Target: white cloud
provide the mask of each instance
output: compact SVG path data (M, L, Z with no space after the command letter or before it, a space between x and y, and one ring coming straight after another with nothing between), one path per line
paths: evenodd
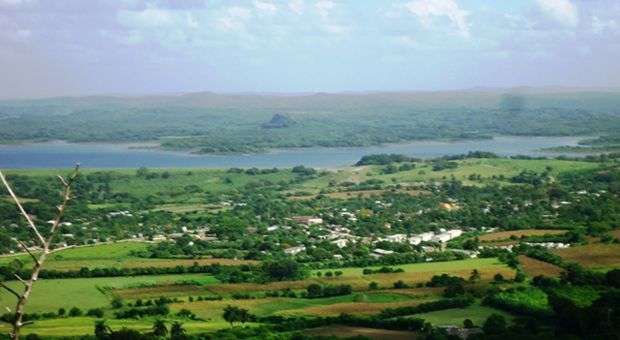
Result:
M289 9L297 14L302 14L304 10L305 5L303 0L291 0L288 4Z
M537 0L537 3L540 9L548 16L558 22L566 26L575 27L579 24L579 15L577 7L569 0Z
M331 11L335 6L335 5L333 1L325 0L320 0L322 1L318 1L315 5L315 7L320 17L324 18L322 19L327 19L329 16Z
M276 13L278 9L276 5L270 2L260 1L256 0L258 1L254 1L254 6L259 13L263 13L265 14L272 15Z
M21 5L33 2L33 0L0 0L0 6L12 7L16 7Z
M447 17L456 28L461 35L465 37L470 37L469 24L467 19L469 12L460 8L458 4L453 0L416 0L405 4L405 8L419 19L423 26L430 27L435 17Z
M168 26L174 23L173 15L167 10L156 8L148 8L141 11L120 10L118 14L118 20L123 24L133 27L150 28Z
M408 35L400 35L393 38L393 42L399 45L407 47L418 47L419 43L412 37Z
M596 15L592 17L592 21L591 25L592 27L592 31L595 33L601 33L607 30L615 30L619 27L615 20L609 19L611 20L605 20L599 19Z
M245 30L246 26L246 21L253 15L249 9L242 7L234 6L227 9L226 13L218 19L216 24L219 29L227 31L238 31Z

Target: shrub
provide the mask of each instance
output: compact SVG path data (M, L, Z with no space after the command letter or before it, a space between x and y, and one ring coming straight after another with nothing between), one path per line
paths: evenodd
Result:
M99 318L102 318L104 314L103 309L99 308L95 308L93 309L89 309L86 314L88 316Z

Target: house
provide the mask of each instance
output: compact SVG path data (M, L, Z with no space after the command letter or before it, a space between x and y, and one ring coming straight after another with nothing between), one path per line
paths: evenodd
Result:
M267 227L267 229L266 229L268 232L272 232L278 230L280 227L276 225L272 225L272 226Z
M426 232L418 235L421 239L423 242L428 241L429 241L433 238L434 234L433 232Z
M338 239L330 242L333 244L334 244L340 248L344 248L349 242L349 240L345 239Z
M336 260L343 260L344 257L343 256L339 254L335 254L334 256L333 254L333 258Z
M378 258L386 255L390 255L394 253L394 251L386 250L378 248L375 248L370 255L376 258Z
M392 234L394 235L389 235L384 238L384 240L390 242L394 243L398 243L405 242L407 239L407 235L403 234Z
M159 234L160 235L155 235L152 237L152 241L156 241L154 242L161 241L165 241L166 239L167 238L163 235Z
M410 240L408 240L411 245L417 245L421 243L422 242L422 238L419 236L413 236L408 239Z
M459 229L452 229L445 232L451 236L451 238L456 238L462 235L463 233L463 231Z
M291 218L293 219L292 220L300 224L309 225L317 224L321 224L323 223L323 219L318 217L310 216L295 216Z
M435 235L432 239L432 241L441 243L448 242L452 237L447 233L440 233L442 234Z
M452 325L440 325L436 328L443 330L447 334L452 336L456 336L462 339L468 339L471 335L480 334L484 333L482 329L478 327L469 328L465 328Z
M284 253L290 255L295 255L301 252L306 250L306 247L302 245L300 246L292 247L284 249Z

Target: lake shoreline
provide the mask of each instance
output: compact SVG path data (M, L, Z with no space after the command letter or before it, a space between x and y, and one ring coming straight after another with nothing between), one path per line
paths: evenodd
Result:
M75 161L92 168L137 168L143 166L155 168L226 168L237 167L244 168L255 167L259 168L290 167L301 165L323 168L336 169L352 165L365 155L383 153L403 154L412 157L426 159L451 155L464 154L470 151L481 151L494 152L501 156L528 155L553 157L559 154L542 150L549 147L576 146L585 136L556 137L526 136L494 136L494 139L459 139L423 140L410 142L358 147L321 147L279 148L260 153L199 154L165 149L154 146L154 142L144 143L72 143L60 141L0 145L0 168L59 168L71 166ZM579 154L565 153L573 156Z

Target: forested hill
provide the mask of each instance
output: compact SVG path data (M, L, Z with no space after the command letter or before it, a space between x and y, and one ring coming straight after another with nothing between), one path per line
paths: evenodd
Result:
M159 140L163 147L174 149L190 149L200 152L249 152L273 147L352 146L437 138L482 138L497 134L530 135L574 135L613 134L620 131L620 91L552 89L525 89L512 91L480 90L441 92L341 93L337 94L320 93L287 95L192 93L188 94L133 97L97 96L23 100L0 101L0 142L58 139L72 141L132 141ZM274 115L283 115L295 123L276 129L265 129L264 124L270 121Z

